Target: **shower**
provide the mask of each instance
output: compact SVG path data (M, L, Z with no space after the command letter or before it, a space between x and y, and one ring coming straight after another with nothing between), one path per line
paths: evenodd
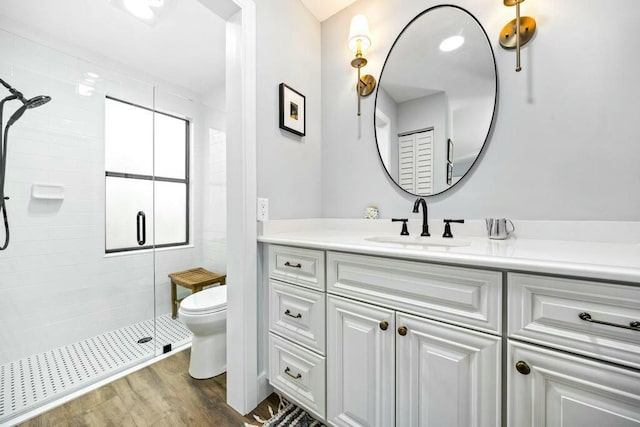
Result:
M0 210L3 216L5 232L5 238L4 243L0 245L0 250L5 250L8 246L10 237L6 206L6 200L8 200L4 193L8 140L8 133L10 128L24 113L28 109L36 108L45 104L51 100L51 97L41 95L27 100L22 93L12 87L0 78L0 82L11 94L0 101L0 129L2 128L3 118L4 104L9 101L17 100L21 101L23 105L16 110L8 120L6 125L0 134Z

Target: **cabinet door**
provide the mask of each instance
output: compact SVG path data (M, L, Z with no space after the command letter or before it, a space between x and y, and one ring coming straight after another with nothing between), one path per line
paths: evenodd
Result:
M394 381L394 338L395 324L393 311L332 296L328 296L327 304L327 421L337 426L373 426L388 427L394 425L395 394Z
M461 426L499 426L501 417L501 339L497 337L426 319L398 313L396 323L398 332L396 336L397 426Z
M509 342L508 373L508 425L514 427L540 426L553 427L574 427L595 426L618 427L640 427L640 372L622 368L585 358L515 342ZM525 370L515 368L518 362L526 363ZM527 375L526 367L531 371Z

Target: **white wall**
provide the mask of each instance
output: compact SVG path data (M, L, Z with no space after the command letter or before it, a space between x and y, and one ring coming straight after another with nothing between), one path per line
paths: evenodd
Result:
M199 248L202 266L215 272L226 273L227 269L227 173L226 150L227 146L226 133L226 100L225 85L223 84L202 95L200 118L195 122L200 136L195 147L195 155L192 159L197 173L197 183L194 202L198 211L196 217L200 219L194 239L197 248Z
M211 130L208 138L203 147L203 155L201 163L203 167L200 187L202 191L200 196L200 214L202 221L201 232L194 236L196 244L202 251L202 262L210 270L226 274L227 268L227 232L226 228L227 194L226 140L226 132L217 130Z
M321 33L320 22L297 0L256 1L257 19L257 187L258 197L269 198L269 219L319 217L322 211L321 124L321 74L320 55ZM283 82L306 96L306 136L299 137L279 128L278 85ZM268 323L266 319L268 297L264 283L263 259L259 244L258 257L258 327L258 373L264 377L266 371Z
M640 181L640 147L636 122L640 114L640 86L637 81L638 57L628 53L640 51L640 40L632 37L620 44L620 28L632 28L640 11L640 1L624 0L613 7L609 3L595 0L567 0L559 2L524 2L521 13L536 17L539 34L522 52L523 71L515 73L515 52L503 50L497 43L499 31L505 23L514 18L514 10L492 0L453 0L454 4L464 7L477 17L489 35L496 56L499 78L499 100L494 130L480 162L465 179L452 190L428 199L431 217L482 218L492 216L504 216L516 219L549 219L640 220L640 206L637 185ZM375 147L373 124L374 95L363 100L361 124L356 117L354 83L356 74L350 65L352 54L346 47L350 18L360 12L368 16L373 39L371 49L365 54L370 64L362 71L378 77L387 53L399 31L416 15L437 2L422 0L360 0L322 23L322 186L323 217L360 217L365 206L375 203L384 217L409 216L414 198L395 187L382 170Z
M454 154L454 175L456 171L455 163L463 162L468 158L474 159L485 141L479 136L485 136L480 134L479 130L486 129L487 124L491 119L494 106L493 97L471 98L457 101L455 106L450 105L449 108L451 120L451 127L450 136L455 143Z
M49 104L27 112L11 130L8 152L6 193L11 197L8 207L12 239L7 250L0 252L0 351L0 364L80 340L170 311L170 293L168 273L198 266L211 268L214 264L203 252L208 235L200 238L206 206L201 199L192 197L205 185L203 172L208 165L193 161L191 170L192 186L191 237L194 247L156 252L155 272L152 252L111 256L104 255L104 206L105 200L104 151L104 94L148 106L154 106L163 111L185 115L193 121L192 159L207 159L208 132L203 124L224 121L224 112L206 112L195 95L164 82L153 82L157 89L144 77L113 71L0 30L0 75L29 97L45 93L53 98ZM51 183L64 185L66 198L61 202L35 200L30 195L32 183ZM101 76L92 97L77 94L77 85L88 70ZM17 106L5 107L5 115Z
M320 216L322 209L321 186L321 103L320 24L299 0L271 0L257 2L257 112L258 197L269 198L269 219L282 219ZM306 96L306 137L300 137L279 128L278 111L278 85L283 82Z
M399 159L398 146L398 106L388 93L383 88L380 92L377 102L377 107L382 113L386 115L390 122L389 124L388 139L388 147L389 151L387 168L390 175L397 178L399 165L398 164Z

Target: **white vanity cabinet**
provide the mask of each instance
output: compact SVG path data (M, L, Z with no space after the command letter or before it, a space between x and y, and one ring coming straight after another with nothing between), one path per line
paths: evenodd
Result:
M500 338L427 319L335 296L328 296L327 335L328 344L327 363L327 419L330 424L338 426L494 426L500 423Z
M596 426L619 427L640 426L640 372L638 368L640 360L640 330L632 328L640 322L640 287L636 286L517 273L508 273L509 334L507 379L508 389L508 425L513 427L528 426Z
M311 413L331 426L446 426L571 427L596 426L619 427L640 426L640 284L605 281L602 275L597 279L566 278L547 274L541 266L536 273L512 272L513 262L498 268L480 268L317 249L304 249L272 244L268 246L269 266L269 380L273 386Z
M318 418L325 419L326 413L326 405L325 308L325 272L324 251L273 245L268 247L269 285L269 354L268 375L270 384Z
M491 330L500 324L501 273L366 256L327 252L327 285L327 422L337 426L498 426L501 418L501 337L423 317L426 313L467 326ZM496 310L489 313L486 309L494 304ZM495 296L490 303L488 295Z

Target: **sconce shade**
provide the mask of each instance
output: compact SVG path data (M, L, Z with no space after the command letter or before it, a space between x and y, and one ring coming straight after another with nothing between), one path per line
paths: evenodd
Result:
M356 15L351 20L348 44L349 49L353 52L357 52L358 48L358 40L361 40L361 51L364 51L369 48L371 44L371 40L367 18L363 15Z

